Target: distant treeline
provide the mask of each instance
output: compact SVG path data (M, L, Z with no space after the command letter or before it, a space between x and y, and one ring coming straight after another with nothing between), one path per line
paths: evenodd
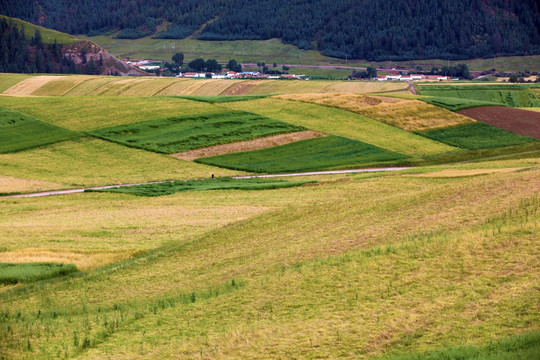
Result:
M119 37L134 38L151 35L158 38L184 38L206 25L196 36L202 40L230 40L247 39L260 40L276 38L304 49L316 49L329 56L344 58L363 58L371 60L398 60L428 58L441 58L460 59L490 56L540 54L540 13L538 0L462 0L458 1L436 0L341 0L282 1L260 0L185 0L177 2L165 2L161 0L89 0L82 2L67 0L21 0L0 2L0 13L19 18L72 34L95 34L121 30ZM165 20L169 25L158 31Z
M56 42L49 44L44 43L40 31L36 30L31 38L27 39L24 28L20 28L16 25L2 18L0 21L0 73L4 72L17 73L70 73L99 74L102 65L102 60L95 62L93 60L77 65L71 56L64 56L63 51L64 45Z

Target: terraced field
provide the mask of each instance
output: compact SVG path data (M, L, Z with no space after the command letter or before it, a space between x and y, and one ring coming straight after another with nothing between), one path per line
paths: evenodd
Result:
M222 95L256 95L306 93L321 92L319 93L342 92L361 94L382 91L407 90L407 84L392 83L337 81L308 81L304 82L281 80L220 80L167 78L157 79L149 77L124 78L97 76L33 76L16 83L12 75L0 74L0 81L5 77L11 86L3 85L3 94L22 96L34 95L45 96L85 96L90 95L113 96L146 96L179 95L209 96Z
M540 242L540 142L478 122L412 97L388 98L363 92L381 90L378 84L355 82L292 82L230 83L248 93L267 92L259 96L218 97L226 83L203 80L66 76L25 82L29 77L1 74L11 86L51 96L0 96L0 144L17 150L0 156L0 358L35 359L283 359L287 358L394 359L535 359L540 355L540 323L538 282ZM286 177L275 179L233 179L229 177L267 172L383 166L390 164L412 164L412 168L391 173L377 172ZM229 143L234 153L187 161L154 151L170 152L165 143L183 144L184 148L206 146L215 141ZM168 182L57 196L10 198L1 195L23 192L169 180ZM317 137L279 145L260 135L301 129ZM252 136L265 143L264 149L243 152L240 140ZM469 100L445 101L453 111ZM178 96L140 96L170 92ZM292 92L286 97L266 96ZM150 144L152 151L136 148Z

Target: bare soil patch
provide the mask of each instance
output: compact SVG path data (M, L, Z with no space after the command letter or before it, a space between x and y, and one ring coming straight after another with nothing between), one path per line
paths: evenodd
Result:
M540 113L519 109L500 106L489 106L485 107L479 107L461 110L458 113L493 126L521 135L540 139Z
M220 95L244 95L248 94L251 89L255 87L259 83L252 81L242 81L244 82L237 83L231 86L222 92Z
M188 152L172 154L171 156L184 160L192 161L198 158L205 157L255 150L282 145L297 141L319 137L323 137L327 135L317 132L308 130L299 132L275 135L248 141L244 141L228 144L220 145L194 150Z

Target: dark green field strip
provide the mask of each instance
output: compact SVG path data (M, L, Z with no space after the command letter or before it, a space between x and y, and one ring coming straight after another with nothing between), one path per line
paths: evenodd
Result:
M536 88L532 85L481 85L477 86L473 85L463 86L424 86L420 85L421 94L430 96L441 97L457 98L488 102L513 107L540 107L540 99L529 89Z
M310 139L265 149L232 154L222 155L197 159L196 162L232 169L263 173L281 173L301 171L322 170L368 166L372 166L381 163L399 163L409 156L387 150L358 141L336 136L327 137Z
M185 99L209 103L224 103L231 102L246 101L259 99L268 97L273 95L239 95L233 96L235 95L227 96L222 95L220 96L171 96Z
M418 99L423 101L432 105L438 106L454 112L461 110L475 107L490 106L500 106L501 104L484 101L460 98L448 97L419 97Z
M0 283L5 284L27 283L51 278L66 275L78 271L75 265L71 264L49 263L0 263Z
M81 136L81 134L49 124L29 115L15 111L0 107L0 153L8 153L20 151L61 141L77 138Z
M177 153L210 146L254 139L277 134L301 131L306 129L277 120L258 115L240 111L227 111L222 113L204 114L176 117L171 117L145 121L96 130L89 133L94 136L129 146L166 154Z
M515 134L481 122L471 123L447 128L425 131L416 133L427 138L464 149L472 150L494 148L518 145L536 141L532 138Z
M307 183L314 183L317 181L291 181L268 179L260 179L256 178L246 179L220 178L212 178L211 179L184 181L177 181L154 184L148 184L133 186L127 186L98 190L87 190L87 192L109 192L130 194L140 196L157 196L168 195L181 192L193 191L216 190L265 190L300 186Z
M536 331L510 337L503 338L484 345L469 345L449 347L438 349L433 351L412 353L408 352L398 355L380 357L379 360L448 360L452 359L471 360L513 360L540 359L540 331Z

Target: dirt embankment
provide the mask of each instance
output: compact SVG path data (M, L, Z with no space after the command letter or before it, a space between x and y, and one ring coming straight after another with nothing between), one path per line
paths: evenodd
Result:
M174 154L170 155L183 160L192 161L198 158L205 157L255 150L281 145L297 141L318 137L322 137L327 135L317 132L308 130L306 131L275 135L248 141L244 141L228 144L220 145L194 150L187 152Z
M474 119L478 121L484 122L496 127L521 135L540 139L540 113L525 110L499 106L489 106L485 107L479 107L466 109L458 111L458 113Z
M129 65L118 59L96 44L90 41L81 41L73 44L65 45L63 49L63 55L71 57L75 64L82 64L85 57L84 62L89 63L92 59L96 64L103 60L103 64L101 74L104 75L117 73L124 76L128 75L131 76L147 76L149 74L139 69Z

